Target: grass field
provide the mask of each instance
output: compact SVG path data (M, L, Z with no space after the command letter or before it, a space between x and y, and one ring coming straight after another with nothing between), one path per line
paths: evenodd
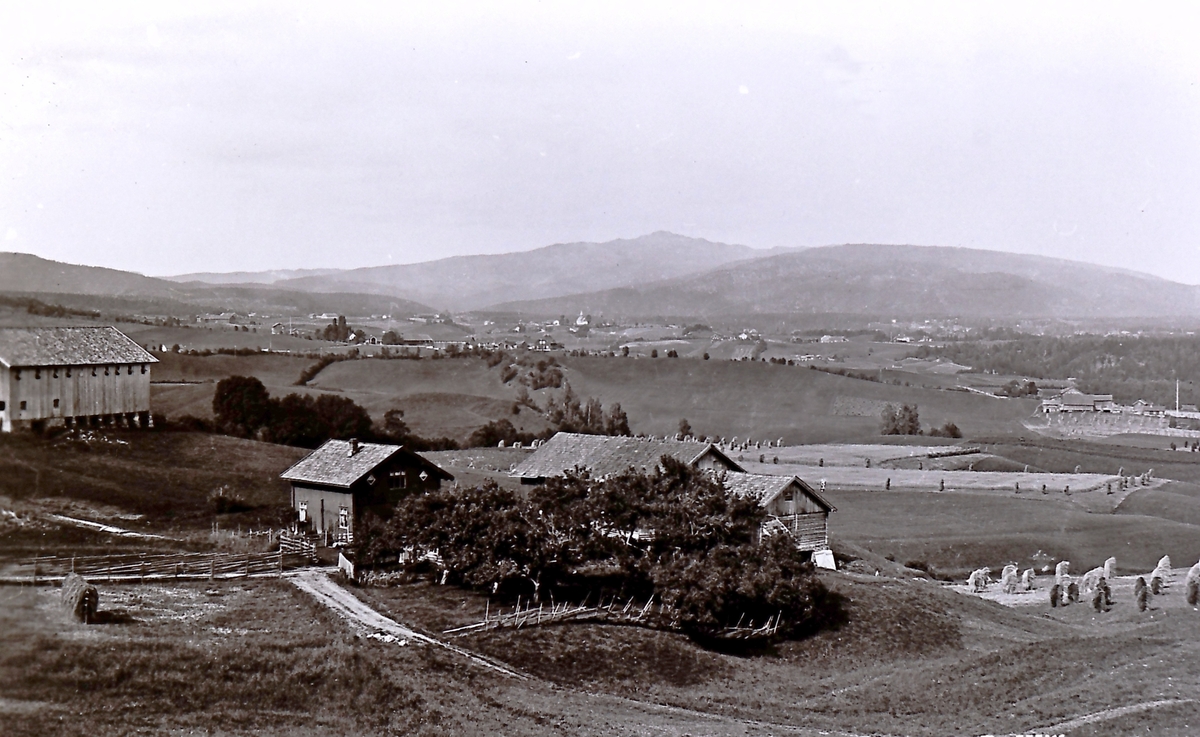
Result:
M278 526L289 502L289 487L277 476L308 451L301 449L202 433L126 431L91 435L84 439L64 437L49 439L20 433L0 435L0 495L32 509L77 516L134 530L175 535L207 530L216 518L223 527ZM18 535L0 540L0 545L11 551L15 547L51 552L59 544L57 535L33 537ZM208 495L220 487L245 501L246 511L216 517ZM104 538L89 536L98 544Z

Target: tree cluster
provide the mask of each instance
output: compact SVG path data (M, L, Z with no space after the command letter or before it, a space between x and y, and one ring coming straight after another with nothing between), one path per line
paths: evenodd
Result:
M891 404L887 404L881 413L881 435L917 435L922 434L917 405L902 404L899 408Z
M281 399L273 399L258 378L232 375L218 382L213 401L213 407L217 428L224 433L244 437L259 437L270 442L305 447L315 447L327 439L367 438L371 436L372 423L367 411L348 398L325 394L315 397L308 395L290 394Z
M543 412L545 417L556 430L568 432L597 435L626 436L631 435L627 416L618 403L613 403L606 411L598 399L590 398L582 402L567 383L561 396L549 398Z
M760 622L783 615L779 635L797 637L839 617L839 601L814 577L812 568L787 534L756 540L765 513L755 501L728 495L719 479L665 456L658 471L647 474L630 471L600 481L583 474L570 474L533 489L526 498L492 483L464 491L439 491L405 498L387 521L369 523L362 549L364 563L395 562L403 552L411 559L433 554L449 580L466 586L500 593L532 595L536 600L551 594L560 600L602 589L613 595L656 600L664 604L661 625L702 636L745 620Z

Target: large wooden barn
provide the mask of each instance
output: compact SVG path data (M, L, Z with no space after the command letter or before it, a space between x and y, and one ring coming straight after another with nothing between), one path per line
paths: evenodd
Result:
M336 543L353 543L355 527L366 511L372 509L388 509L406 495L438 489L443 481L454 481L452 475L425 458L400 446L359 442L353 439L328 441L285 471L279 477L290 482L293 509L299 526L305 530L327 536Z
M43 328L0 328L0 430L10 433L13 429L35 427L41 424L147 426L151 425L150 402L150 367L158 360L114 327L47 327Z
M735 473L729 473L724 477L725 488L734 495L758 500L768 515L762 526L761 535L767 535L785 532L792 536L800 550L813 552L828 550L828 516L836 509L817 492L798 477Z

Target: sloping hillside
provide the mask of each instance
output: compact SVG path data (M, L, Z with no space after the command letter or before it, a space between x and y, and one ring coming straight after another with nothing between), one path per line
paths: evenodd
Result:
M1200 314L1200 289L1144 274L1058 259L961 248L877 245L847 245L808 249L715 268L704 274L553 299L529 300L499 304L494 309L542 314L564 314L581 310L613 316L665 315L709 317L763 313L831 313L902 316L1045 317L1158 317Z
M633 239L621 239L603 243L578 243L558 244L523 252L493 255L460 256L423 263L353 269L332 274L279 281L278 286L321 292L340 291L393 295L433 305L442 309L467 310L516 299L545 298L632 285L698 273L733 262L762 257L770 252L660 232Z

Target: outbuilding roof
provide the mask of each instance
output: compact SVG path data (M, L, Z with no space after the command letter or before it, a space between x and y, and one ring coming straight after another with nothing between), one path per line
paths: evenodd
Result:
M400 446L394 445L367 443L356 443L356 451L351 453L352 441L331 439L282 473L280 479L347 488L399 453L411 456L418 464L423 466L433 475L438 475L445 480L454 480L452 475L421 456Z
M587 469L593 476L602 477L621 473L631 468L647 472L657 468L660 459L666 455L693 466L706 456L713 455L730 471L745 471L711 443L651 439L625 436L604 436L559 432L540 447L513 470L512 476L524 478L546 478L564 475L568 471L579 467Z
M143 364L158 363L157 359L131 339L114 327L42 327L38 328L0 328L0 364L10 367L66 366L118 364Z
M827 512L837 511L832 505L802 480L794 476L779 476L743 473L727 473L724 481L727 491L739 497L756 499L761 506L767 506L789 488L795 485L804 494L812 499Z

